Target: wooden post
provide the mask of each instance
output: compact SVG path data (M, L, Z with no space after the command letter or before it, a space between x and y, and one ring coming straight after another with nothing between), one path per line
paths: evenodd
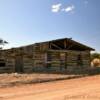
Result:
M68 48L67 47L67 44L65 39L64 41L64 49Z
M51 50L51 43L49 43L49 47Z

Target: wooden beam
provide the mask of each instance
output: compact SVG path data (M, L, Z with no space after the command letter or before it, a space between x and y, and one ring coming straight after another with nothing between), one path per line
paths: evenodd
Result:
M54 43L50 43L50 44L59 49L63 49L62 48L55 44Z
M66 49L68 50L74 45L72 44Z
M65 39L64 41L64 46L65 50L67 48L67 44Z
M49 43L49 47L51 50L51 43Z

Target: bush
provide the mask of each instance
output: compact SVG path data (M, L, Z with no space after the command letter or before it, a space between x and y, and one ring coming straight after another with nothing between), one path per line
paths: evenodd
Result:
M100 59L100 54L98 53L92 53L91 56L91 61L95 59L95 58Z
M100 67L100 59L96 58L94 59L93 60L91 63L92 66L95 67Z

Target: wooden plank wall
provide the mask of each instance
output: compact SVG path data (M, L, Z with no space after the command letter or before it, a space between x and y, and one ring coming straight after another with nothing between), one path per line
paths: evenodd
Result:
M3 60L3 63L5 63L5 66L0 66L0 73L8 73L15 72L15 62L14 58L9 55L8 57L8 51L7 53L5 52L1 52L0 56L0 60ZM1 61L1 63L2 63L2 62Z
M69 51L71 50L67 51L65 52L66 51L62 52L64 51L56 52L58 51L49 52L49 55L51 55L51 61L50 62L52 68L53 66L54 70L56 67L57 70L60 69L60 68L65 70L72 71L70 70L75 70L76 68L76 70L80 69L84 69L90 67L90 52L88 51ZM82 64L80 65L78 65L78 55L81 55ZM61 54L63 54L64 53L66 58L65 57L65 61L61 62ZM62 68L60 67L64 67Z
M49 68L49 69L57 71L62 70L66 70L71 71L76 69L76 70L90 67L90 51L80 51L64 50L51 50L51 51L48 49L49 47L48 43L43 43L41 44L37 44L28 46L21 48L19 48L11 50L0 52L0 58L5 60L6 66L4 67L0 67L0 72L15 72L15 60L14 55L16 58L17 54L18 54L22 56L23 56L23 64L24 72L31 72L36 70L40 70L43 71L48 69ZM77 65L77 60L78 55L81 55L82 63L82 65L80 66ZM49 62L48 58L49 54L51 58ZM63 54L65 54L64 58L63 55ZM62 60L65 59L64 61ZM48 66L49 64L49 67Z
M28 56L23 56L23 67L24 71L22 71L26 73L27 72L28 73L33 71L33 59Z

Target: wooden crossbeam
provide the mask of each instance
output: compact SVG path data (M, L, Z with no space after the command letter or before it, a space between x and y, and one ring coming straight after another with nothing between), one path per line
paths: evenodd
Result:
M74 45L72 44L69 46L68 46L67 50L68 50Z
M53 43L50 43L51 45L59 49L63 49L57 45Z

